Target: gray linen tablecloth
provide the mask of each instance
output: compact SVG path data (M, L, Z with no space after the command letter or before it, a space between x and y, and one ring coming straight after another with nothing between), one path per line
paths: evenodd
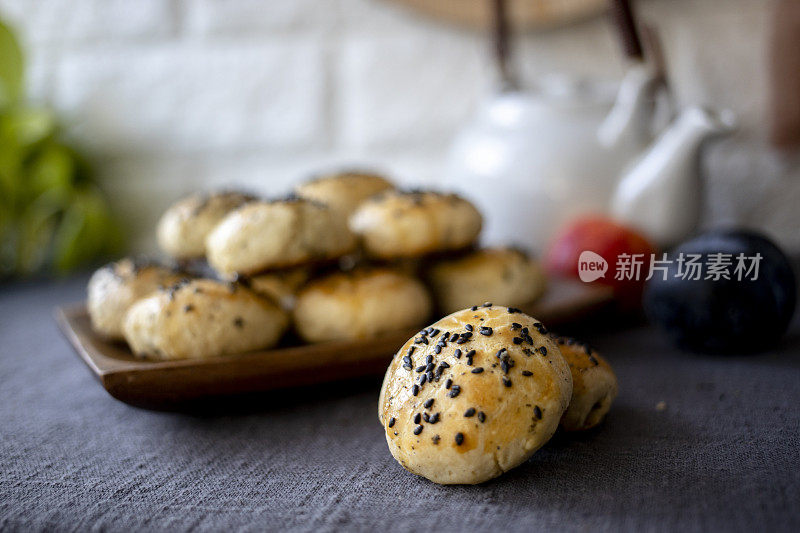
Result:
M558 436L527 463L500 478L480 486L441 487L407 473L391 458L375 415L379 379L258 396L202 406L189 413L152 412L131 407L109 397L61 337L52 318L53 305L81 300L85 278L70 281L0 287L0 530L258 530L286 528L305 530L379 530L716 531L800 531L800 341L796 328L780 347L760 356L727 358L681 354L669 348L658 333L647 327L593 333L590 340L609 357L619 376L622 391L604 427L583 436Z

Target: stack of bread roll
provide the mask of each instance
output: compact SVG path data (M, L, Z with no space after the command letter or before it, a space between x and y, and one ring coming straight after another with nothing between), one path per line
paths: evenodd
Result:
M482 225L481 215L471 203L457 195L428 191L401 191L383 176L360 172L345 172L321 176L297 186L290 198L266 200L238 192L195 195L173 204L158 222L157 239L160 247L180 269L126 258L96 271L88 286L88 307L94 331L110 339L126 341L137 356L157 360L213 357L269 348L277 344L290 329L305 342L363 339L423 325L435 311L442 315L489 300L507 305L524 305L540 297L546 284L539 264L520 250L508 248L479 249L476 245Z

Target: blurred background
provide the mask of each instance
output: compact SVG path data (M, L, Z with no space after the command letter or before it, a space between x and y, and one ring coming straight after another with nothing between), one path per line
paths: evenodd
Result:
M454 139L498 86L485 10L468 0L425 2L375 0L0 0L0 16L18 35L25 58L25 102L55 110L63 140L87 161L133 251L148 252L155 250L153 228L160 214L173 200L197 190L236 186L272 196L287 192L294 183L321 169L362 166L383 170L403 185L441 186L446 183L447 154ZM797 24L800 18L775 16L778 10L791 11L793 2L762 0L644 0L635 4L641 20L657 24L672 94L678 107L693 104L734 111L738 127L734 134L704 147L701 163L704 196L701 222L705 227L732 223L761 229L791 253L800 252L800 163L792 136L796 123L776 124L775 117L790 118L791 76L788 91L776 85L775 71L781 64L796 65L800 47L783 46L777 24ZM614 85L623 78L628 65L603 1L548 2L531 0L527 9L515 8L514 62L522 87L543 81L587 79Z

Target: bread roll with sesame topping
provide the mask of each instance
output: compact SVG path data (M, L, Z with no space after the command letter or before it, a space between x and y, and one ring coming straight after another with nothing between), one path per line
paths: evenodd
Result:
M156 293L135 303L127 313L124 323L125 338L135 355L145 358L157 360L201 359L268 348L276 344L288 326L288 316L275 303L236 283L227 283L205 279L199 279L180 283Z
M381 259L416 257L427 254L463 249L472 245L478 237L482 224L481 215L472 204L456 195L431 192L413 192L389 191L370 198L359 207L350 219L350 228L361 237L364 248L369 256Z
M228 213L246 203L255 199L254 197L240 192L228 191L215 193L194 195L183 199L172 205L162 216L158 223L156 232L158 245L164 252L177 259L189 259L200 258L205 255L205 239L213 229Z
M386 373L379 400L379 415L391 453L404 468L439 484L477 484L493 478L521 464L550 439L557 428L572 393L572 378L567 364L542 324L517 310L488 304L459 311L440 320L408 340L395 356Z
M521 305L534 301L542 295L546 286L544 273L538 262L529 257L523 251L507 248L478 250L458 258L441 260L435 263L428 269L426 277L432 290L436 304L441 312L448 313L482 302L488 301L510 305Z
M303 288L298 295L293 315L296 329L302 338L309 342L320 342L334 340L350 340L374 337L386 332L407 330L424 323L431 314L431 300L427 290L419 281L402 273L385 268L371 269L358 269L351 272L338 272L313 281Z
M326 204L347 218L367 199L381 192L394 188L393 184L382 176L364 172L351 171L322 175L295 187L295 193L300 197Z
M93 331L110 340L123 340L123 322L126 312L135 302L157 290L161 286L171 285L181 279L182 275L174 270L152 262L127 258L108 264L96 271L89 280L87 291L87 307Z
M283 200L254 202L232 212L207 237L207 258L210 265L223 276L230 276L235 273L253 274L268 270L292 267L309 262L335 259L353 251L356 245L355 237L350 231L343 216L325 205L302 199L287 199Z
M554 338L569 366L573 380L573 393L567 410L562 417L561 426L567 431L588 430L598 425L605 417L618 393L618 385L616 376L608 362L589 346L574 339L563 337Z

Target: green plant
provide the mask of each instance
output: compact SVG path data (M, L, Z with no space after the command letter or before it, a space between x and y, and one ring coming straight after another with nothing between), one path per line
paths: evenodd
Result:
M119 252L123 241L120 227L111 212L104 196L93 178L88 162L63 140L55 115L51 111L26 105L24 99L24 56L13 31L0 20L0 278L44 272L66 273L103 257Z

